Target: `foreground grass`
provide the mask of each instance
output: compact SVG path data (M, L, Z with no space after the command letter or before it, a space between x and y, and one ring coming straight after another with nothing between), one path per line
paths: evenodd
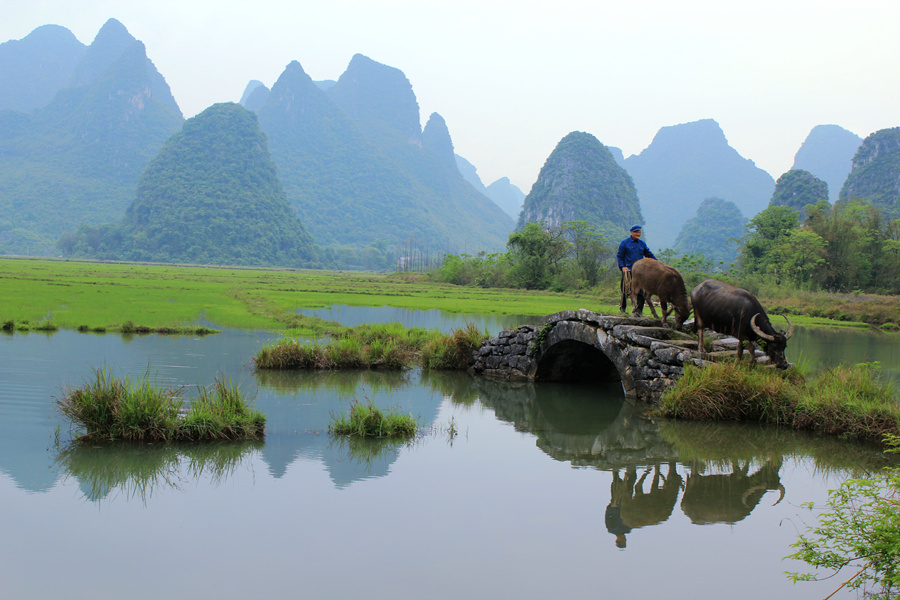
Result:
M370 401L366 403L355 402L350 406L349 416L345 416L343 412L339 415L333 415L328 431L333 434L353 436L363 438L412 438L418 433L418 422L412 415L389 412L384 412Z
M92 379L79 388L70 388L57 404L58 410L75 425L85 431L77 438L82 441L110 439L138 441L181 441L258 439L264 437L265 415L251 408L237 387L222 379L217 379L211 388L200 387L198 396L192 400L186 412L182 408L181 390L162 389L155 386L148 376L137 380L127 377L118 379L105 369L94 369Z
M420 328L406 328L396 322L388 324L364 325L343 330L327 342L304 342L294 338L286 338L262 347L253 359L256 368L265 370L282 369L372 369L397 370L418 366L428 369L441 370L463 370L467 368L472 354L481 344L488 334L470 323L467 327L446 335L437 330L428 330Z
M900 400L890 386L879 382L871 365L863 364L847 367L835 367L818 374L806 376L794 368L782 373L772 369L728 362L714 364L701 368L687 367L683 376L664 393L656 410L659 416L706 421L753 421L787 426L796 429L838 436L845 439L879 443L888 435L900 435Z

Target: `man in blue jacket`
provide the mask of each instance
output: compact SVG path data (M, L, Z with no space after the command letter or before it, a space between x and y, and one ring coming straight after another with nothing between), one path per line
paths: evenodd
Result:
M626 313L626 304L628 295L626 284L626 278L634 263L643 258L651 258L657 260L645 242L641 240L642 229L641 225L635 225L630 228L630 236L620 243L617 254L617 263L622 275L620 284L621 296L620 313ZM632 308L634 316L640 316L645 302L643 292L639 291L637 295L637 305Z

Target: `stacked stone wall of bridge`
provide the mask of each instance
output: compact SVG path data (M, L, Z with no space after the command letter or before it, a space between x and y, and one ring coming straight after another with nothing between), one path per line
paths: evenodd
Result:
M545 317L538 325L523 325L485 340L481 348L474 353L470 372L490 378L509 381L572 380L592 381L620 379L627 397L647 402L657 401L667 387L683 374L686 363L701 366L705 363L696 351L696 341L691 335L662 327L658 319L605 315L584 309L559 312ZM728 341L718 336L713 343L716 350L728 350Z

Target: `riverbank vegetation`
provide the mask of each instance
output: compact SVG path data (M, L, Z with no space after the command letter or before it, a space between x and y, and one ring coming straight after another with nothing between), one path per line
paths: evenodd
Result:
M796 368L782 371L728 361L699 368L687 366L683 376L667 389L654 411L658 416L703 421L747 421L776 424L857 441L879 443L888 435L900 435L900 400L890 385L878 381L872 365L862 364L846 367L835 367L808 376Z
M346 329L334 334L329 341L305 341L296 337L287 337L262 347L253 359L256 369L271 370L305 369L314 370L341 369L368 369L397 370L418 366L428 369L461 370L468 368L471 355L488 335L471 323L464 327L446 335L435 329L407 328L398 323L364 325Z
M199 387L197 396L191 400L188 409L183 409L182 388L170 389L158 387L148 375L135 379L129 377L117 378L107 369L94 369L92 378L77 388L70 388L57 403L58 410L81 432L77 440L176 441L229 440L258 439L263 438L266 416L252 408L238 388L223 378L218 378L210 388Z
M720 279L754 293L771 312L875 325L896 331L900 317L900 219L891 220L873 206L849 202L833 206L824 200L801 211L789 207L771 206L748 221L744 237L721 240L721 244L733 246L738 259L732 263L717 262L698 252L680 253L672 249L658 249L656 257L680 270L689 290L706 278ZM619 277L615 256L618 243L581 220L550 227L532 222L510 235L505 253L446 256L442 265L429 273L434 280L472 287L499 287L564 291L591 290L609 304L617 302Z
M348 416L342 412L338 415L333 415L329 427L329 432L336 435L345 435L363 438L412 438L418 433L418 421L411 414L402 414L390 411L384 411L376 406L370 400L365 403L357 401L351 405Z

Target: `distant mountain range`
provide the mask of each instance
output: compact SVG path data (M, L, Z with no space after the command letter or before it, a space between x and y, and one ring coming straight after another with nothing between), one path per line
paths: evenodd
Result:
M242 101L257 112L290 204L320 246L370 248L387 255L401 247L433 252L501 250L514 224L513 218L466 181L457 168L449 131L440 114L432 114L423 130L420 124L418 103L403 72L356 54L339 81L311 82L297 62L291 63L270 91L262 82L251 82ZM80 227L120 223L135 197L140 176L168 138L179 131L184 120L168 87L142 47L117 20L110 19L89 46L81 45L67 29L56 26L40 27L24 39L0 44L0 73L5 77L0 104L0 243L0 254L52 254L59 239Z
M773 201L774 178L732 149L719 125L711 119L663 127L642 153L625 158L620 150L578 131L562 138L527 195L503 177L485 187L474 165L455 153L449 127L439 113L432 113L422 128L417 98L403 72L357 53L337 80L313 81L294 60L270 88L258 80L249 82L239 104L256 115L292 217L278 217L309 234L323 257L342 252L376 255L375 264L410 250L433 253L502 250L516 222L585 220L618 237L633 223L647 221L645 238L655 251L672 246L688 219L697 214L704 199L719 198L750 218ZM111 18L87 47L62 26L43 25L24 38L0 45L0 254L53 254L60 239L83 225L89 228L127 226L126 211L138 199L138 183L167 140L181 133L185 121L171 91L140 43L117 21ZM795 156L794 168L828 184L831 199L870 201L895 219L900 213L898 129L881 130L862 140L834 124L814 127ZM798 178L778 194L777 202L799 201ZM297 256L310 257L305 239ZM234 160L250 173L254 162ZM201 172L208 167L194 161L187 166Z
M423 130L420 125L418 104L409 82L401 71L356 54L335 85L323 86L311 80L296 60L287 66L256 111L290 202L318 244L340 246L388 246L393 248L412 239L422 249L444 252L503 249L514 220L467 182L457 168L451 138L445 122L437 113L432 114ZM259 85L247 98L261 97Z
M185 122L181 131L171 137L148 166L140 180L136 196L121 224L104 226L94 229L82 227L75 236L64 236L61 245L66 256L153 262L225 265L306 266L314 259L313 242L288 202L255 115L238 104L221 102Z
M82 223L97 224L120 219L134 196L140 174L168 137L179 129L184 120L165 82L146 55L143 44L133 38L119 21L111 20L105 24L89 47L83 47L62 27L41 27L23 40L0 45L0 72L16 74L11 85L3 84L5 110L0 111L0 223L0 253L49 254L62 234L73 231ZM49 61L44 69L28 69L41 55ZM15 91L20 91L22 100L14 101ZM44 74L45 69L54 72L51 78Z
M750 160L743 158L729 144L718 123L711 119L661 128L649 146L639 154L625 158L625 168L634 180L641 203L642 212L646 220L646 239L651 248L661 249L673 246L682 226L695 213L704 199L715 197L734 203L744 216L752 216L766 207L772 194L775 182L771 175L759 168Z

